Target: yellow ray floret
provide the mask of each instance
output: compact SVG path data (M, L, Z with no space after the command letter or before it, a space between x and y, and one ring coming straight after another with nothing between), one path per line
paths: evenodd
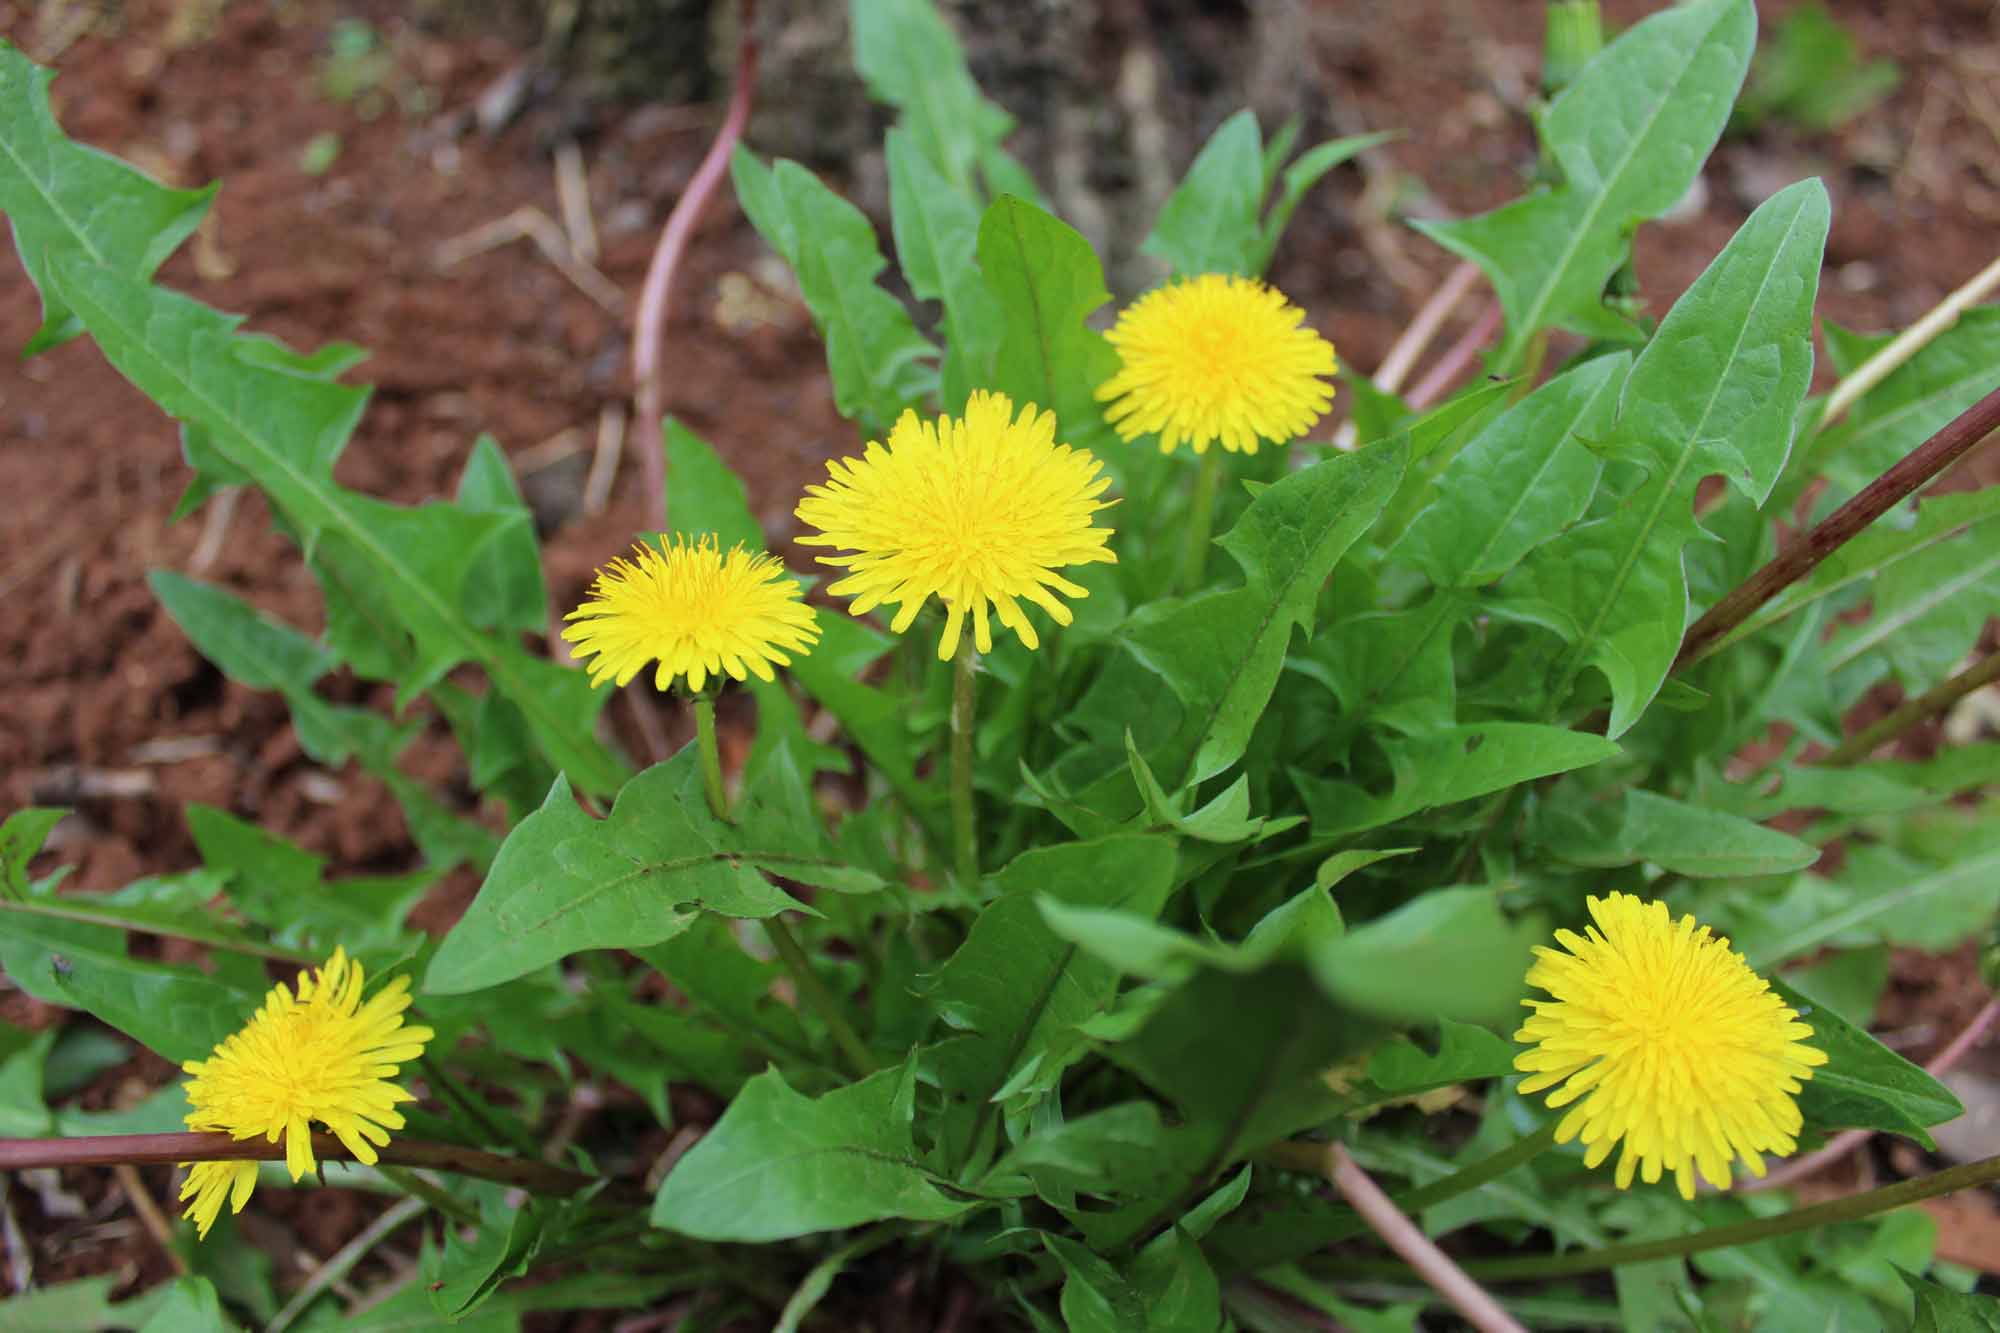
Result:
M1554 999L1523 1001L1534 1012L1514 1037L1534 1047L1516 1057L1515 1067L1531 1075L1519 1087L1524 1095L1555 1087L1547 1099L1551 1108L1579 1102L1557 1126L1557 1142L1583 1141L1586 1165L1596 1167L1622 1142L1615 1184L1626 1189L1637 1172L1650 1184L1671 1170L1683 1198L1694 1198L1696 1172L1717 1188L1728 1187L1732 1160L1740 1158L1755 1176L1765 1173L1761 1153L1783 1156L1795 1150L1802 1119L1794 1097L1826 1053L1802 1043L1812 1032L1728 944L1687 915L1674 922L1664 903L1616 893L1587 899L1594 925L1583 936L1560 930L1555 937L1567 952L1541 947L1526 979Z
M1255 453L1261 441L1280 445L1299 437L1325 412L1334 394L1329 379L1337 369L1334 347L1303 322L1303 313L1276 290L1253 278L1209 273L1153 290L1123 311L1109 335L1122 367L1096 390L1097 398L1110 403L1105 416L1124 440L1155 434L1164 453L1186 442L1199 455L1218 441L1225 450Z
M988 607L1030 650L1039 646L1038 634L1019 602L1032 601L1063 626L1073 615L1056 593L1080 599L1087 591L1054 572L1066 566L1116 560L1106 544L1112 530L1092 525L1092 514L1112 503L1098 498L1110 483L1091 454L1055 442L1055 417L1029 403L1016 418L1008 396L981 391L971 395L963 417L924 421L906 410L884 445L870 441L862 458L831 461L827 484L809 487L795 514L816 532L799 537L800 544L844 548L854 554L819 556L820 561L851 571L828 590L852 598L856 615L886 603L898 607L891 628L903 633L930 596L939 596L948 614L938 653L945 660L956 652L968 614L980 653L993 649Z
M224 1132L236 1139L284 1140L287 1167L294 1181L316 1167L311 1135L314 1121L331 1131L355 1158L370 1165L404 1119L395 1107L413 1096L392 1082L401 1064L418 1058L433 1034L429 1028L405 1026L403 1014L410 1004L407 977L398 977L363 1002L363 970L338 948L324 967L297 976L296 991L280 983L245 1027L223 1041L206 1061L186 1061L189 1130ZM180 1196L204 1238L225 1201L239 1213L256 1184L255 1162L220 1161L193 1164Z
M735 545L724 554L711 536L692 543L677 536L664 549L640 542L629 559L616 558L600 571L587 600L565 618L576 622L562 631L562 637L576 645L579 658L596 655L588 666L593 687L608 679L622 687L656 659L655 686L664 692L681 676L695 692L711 677L773 679L772 665L782 666L817 642L819 632L813 611L801 600L797 584L774 557Z

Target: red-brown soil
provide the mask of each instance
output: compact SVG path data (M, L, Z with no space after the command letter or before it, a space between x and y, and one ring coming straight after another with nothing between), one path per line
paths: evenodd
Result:
M477 434L490 431L513 458L546 529L547 571L557 607L574 604L594 566L655 524L641 502L634 434L603 511L584 513L582 492L602 416L628 401L629 311L664 213L685 185L718 117L716 107L603 108L582 146L608 287L625 298L609 309L521 239L441 265L440 250L523 207L559 216L550 150L564 113L537 104L497 136L470 127L468 109L523 57L505 38L413 26L392 4L131 1L119 6L0 3L0 31L34 55L58 44L55 108L66 130L180 185L225 181L209 221L161 277L301 348L342 339L367 347L374 402L338 470L344 484L405 502L449 492ZM333 873L406 869L415 857L396 806L378 782L354 770L328 771L303 757L278 699L225 680L196 654L147 592L146 571L171 568L219 583L309 632L322 624L314 583L255 495L173 525L167 518L187 477L174 427L80 340L29 363L0 362L0 809L51 803L72 808L37 870L72 864L77 886L100 889L196 863L181 811L190 800L220 805L328 857ZM1519 192L1536 153L1524 111L1540 52L1528 5L1406 0L1398 5L1309 8L1296 57L1330 132L1399 127L1408 133L1324 184L1301 210L1272 274L1354 364L1372 368L1451 262L1383 208L1466 214ZM2000 44L1985 0L1920 0L1888 7L1843 0L1832 7L1868 53L1900 63L1906 80L1884 105L1833 135L1774 126L1722 146L1693 215L1641 231L1637 272L1662 311L1765 195L1803 174L1824 176L1836 208L1821 313L1863 329L1907 324L1990 260L2000 212ZM832 409L820 350L804 310L724 190L696 238L677 285L669 336L669 406L735 464L773 535L789 536L797 492L858 440ZM1979 1002L1969 953L1946 959L1900 958L1887 1024L1948 1035ZM373 21L394 61L380 89L357 104L332 100L318 82L333 22L345 14ZM324 1256L366 1222L362 1207L301 1210L259 1194L256 1227ZM141 1282L168 1272L159 1249L129 1227L112 1243L36 1253L42 1279L133 1265ZM18 348L36 326L38 303L10 253L0 259L0 347ZM449 791L465 790L457 754L440 733L419 741L411 766ZM1948 1240L1956 1257L2000 1254L1990 1209L1947 1224L1987 1230ZM339 135L339 153L322 175L307 174L300 155L323 134ZM337 698L388 707L387 691L341 678ZM3 1013L17 1023L55 1019L10 991ZM1606 0L1608 17L1625 24L1657 7L1642 0ZM622 742L643 756L647 740L622 707L612 709ZM462 879L425 916L441 925L470 890ZM40 1243L58 1231L28 1203L22 1220ZM163 1065L142 1056L120 1076L162 1080ZM1440 336L1443 347L1478 313L1474 296ZM1133 6L1106 4L1104 23L1125 26ZM1156 3L1150 26L1172 25L1174 5ZM109 1180L71 1182L95 1203ZM666 716L667 742L679 743L688 724Z

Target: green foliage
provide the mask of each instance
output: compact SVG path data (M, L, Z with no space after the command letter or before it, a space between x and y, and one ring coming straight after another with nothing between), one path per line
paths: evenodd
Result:
M1773 875L1803 868L1819 860L1819 849L1794 837L1726 813L1693 806L1635 788L1613 803L1588 799L1578 792L1568 802L1553 801L1545 808L1534 837L1557 859L1580 867L1609 868L1644 862L1689 878Z
M905 408L931 392L935 385L934 347L917 332L904 306L874 282L885 265L872 227L862 213L797 163L784 160L767 169L749 151L739 149L732 163L732 180L745 213L764 238L791 264L826 345L837 409L873 437L883 436Z
M949 188L977 205L985 201L979 192L980 178L989 194L1008 192L1036 196L1031 177L999 146L1015 123L1012 116L983 96L970 74L964 54L951 30L928 0L851 0L849 11L856 68L876 98L900 109L902 125L930 165L949 182Z
M608 818L594 821L579 808L566 784L558 779L541 808L518 823L500 850L480 896L432 960L425 987L446 995L491 987L584 949L657 945L686 929L702 911L758 919L800 904L770 882L759 868L827 887L863 891L880 886L874 875L836 861L824 832L812 823L799 773L790 763L772 765L733 826L715 819L706 809L694 753L686 749L627 784Z
M168 1286L157 1287L123 1302L113 1302L112 1293L123 1281L116 1275L88 1278L45 1285L0 1302L0 1333L73 1333L77 1330L130 1330L145 1327L155 1311L162 1307L173 1290Z
M1915 1320L1912 1333L1993 1333L2000 1328L2000 1301L1990 1296L1958 1292L1908 1273L1901 1273L1915 1299Z
M1816 1006L1781 980L1773 980L1773 988L1815 1029L1811 1043L1828 1054L1828 1063L1816 1071L1800 1096L1801 1109L1815 1126L1880 1129L1910 1135L1928 1148L1933 1146L1925 1128L1964 1115L1963 1105L1945 1086L1830 1010Z
M46 1003L85 1010L175 1062L202 1057L241 1023L244 1015L261 997L261 969L239 953L219 952L212 974L191 966L144 961L129 956L126 937L130 930L191 938L224 950L258 947L204 909L220 887L219 877L205 870L137 882L114 893L83 899L58 894L55 875L0 903L10 920L0 936L0 966L19 989ZM0 831L10 878L24 869L51 824L43 811L24 811L11 815Z
M1680 550L1700 534L1691 514L1699 477L1718 470L1755 504L1768 496L1790 452L1794 419L1812 373L1811 312L1830 211L1824 188L1814 180L1789 187L1762 205L1675 306L1635 362L1624 387L1613 445L1617 458L1643 469L1645 479L1608 514L1577 526L1537 550L1522 570L1519 590L1506 598L1508 613L1554 628L1569 645L1559 682L1587 664L1604 673L1613 704L1608 734L1618 736L1633 726L1662 683L1679 647L1687 606Z
M1124 835L1092 842L1061 844L1024 853L994 879L995 896L974 922L963 943L938 971L928 995L943 1023L968 1035L941 1049L953 1095L965 1098L969 1114L965 1152L978 1152L995 1103L1002 1095L1045 1097L1087 1048L1079 1029L1108 1006L1116 992L1120 972L1059 934L1044 918L1048 902L1120 910L1147 921L1158 915L1174 882L1175 862L1171 841L1146 835Z
M1770 39L1752 63L1749 81L1736 108L1731 128L1751 130L1771 120L1782 120L1809 131L1829 131L1867 112L1896 88L1902 77L1897 65L1887 60L1861 61L1856 40L1831 17L1822 4L1810 3L1790 10L1777 24Z
M1164 205L1142 249L1169 262L1177 274L1192 276L1214 272L1258 275L1264 270L1296 207L1307 191L1337 165L1392 136L1381 134L1352 136L1317 146L1283 168L1281 189L1266 211L1265 202L1287 149L1288 139L1263 145L1255 116L1246 109L1224 121L1197 156L1180 185Z
M196 229L217 187L185 192L162 187L128 164L63 137L50 112L47 92L53 74L32 64L13 44L0 40L0 104L12 109L0 124L0 209L11 223L17 251L42 300L43 322L22 353L31 356L75 336L82 327L49 280L51 262L72 252L144 280Z
M1311 631L1320 587L1347 550L1371 525L1404 473L1405 447L1386 444L1359 454L1329 458L1258 493L1239 521L1219 542L1237 561L1245 575L1242 587L1145 607L1133 617L1127 643L1134 658L1160 677L1181 707L1181 720L1164 745L1154 748L1151 762L1171 792L1221 773L1240 759L1278 681L1294 628Z
M916 1157L908 1093L914 1066L887 1070L813 1100L799 1095L775 1069L748 1082L721 1119L663 1184L651 1213L655 1225L711 1240L770 1241L844 1228L883 1218L938 1220L962 1214L974 1204L942 1187L948 1184Z
M1055 413L1071 436L1096 417L1093 389L1115 369L1115 355L1102 335L1083 322L1109 299L1098 258L1078 232L1025 199L1003 194L984 212L979 225L976 248L979 269L999 309L1002 330L987 387L1009 395L1018 407L1030 402Z
M975 260L982 217L974 201L951 187L908 130L894 129L885 139L895 241L901 269L915 297L942 302L941 334L946 345L940 380L941 407L948 412L959 413L972 390L990 383L1004 327L1002 308Z
M1812 471L1799 474L1795 490L1816 473L1822 473L1843 492L1859 489L2000 383L2000 309L1975 307L1867 394L1846 417L1822 430L1813 442L1810 460ZM1890 338L1860 338L1828 325L1828 344L1834 366L1843 376L1853 371L1860 360L1882 347Z
M302 748L316 761L334 766L352 760L386 785L401 805L412 836L428 861L441 870L469 860L483 868L491 861L496 843L490 833L451 814L423 784L403 773L397 757L416 736L414 726L393 724L372 711L326 703L313 687L336 663L331 650L258 611L224 590L160 569L148 576L149 588L198 650L227 675L251 687L276 691L286 698ZM539 563L529 534L536 604L542 601Z
M166 1294L151 1316L140 1328L140 1333L224 1333L239 1327L235 1321L224 1317L216 1286L205 1278L181 1276L166 1289Z
M1882 576L1943 546L1946 553L1929 559L1954 574L1979 563L1979 554L1991 549L2000 530L2000 491L1988 490L1938 496L1918 504L1904 526L1872 528L1833 552L1806 577L1779 594L1743 623L1741 629L1726 642L1746 637L1826 599L1835 598L1837 606L1852 602L1854 593L1872 587ZM1902 578L1902 586L1923 595L1924 581L1922 576Z
M187 1109L178 1085L116 1111L75 1102L138 1041L174 1061L202 1057L260 1004L274 975L346 947L377 977L408 972L432 1042L403 1137L538 1155L567 1105L587 1112L563 1163L607 1180L563 1200L449 1173L423 1197L453 1221L422 1241L420 1280L372 1296L343 1326L516 1328L533 1311L628 1308L702 1291L713 1323L809 1328L891 1247L902 1272L947 1264L1033 1328L1188 1330L1284 1326L1272 1292L1360 1329L1413 1328L1415 1306L1380 1308L1322 1250L1366 1253L1368 1225L1293 1166L1338 1140L1436 1235L1527 1251L1677 1237L1770 1213L1775 1201L1611 1190L1567 1149L1500 1157L1551 1119L1511 1085L1530 953L1610 889L1664 899L1730 938L1808 1021L1828 1059L1798 1097L1807 1145L1848 1126L1926 1138L1957 1100L1865 1030L1897 946L1941 951L1989 933L2000 899L1996 744L1831 770L1808 759L1872 689L1926 690L1958 667L2000 602L1992 491L1904 504L1676 672L1686 624L1769 558L1802 497L1850 494L1994 386L2000 321L1975 309L1832 421L1806 399L1828 196L1807 180L1762 205L1653 330L1617 307L1633 229L1680 199L1727 119L1756 35L1750 0L1693 0L1648 17L1600 50L1574 32L1537 125L1551 179L1489 215L1421 229L1489 274L1508 321L1490 376L1427 411L1355 386L1356 451L1304 443L1194 463L1108 430L1096 394L1115 368L1102 263L1002 147L1012 120L980 93L952 30L926 0L851 5L856 67L896 118L885 142L895 273L870 220L802 166L737 153L733 180L746 215L792 269L824 339L836 406L865 438L989 388L1056 414L1058 438L1103 463L1117 563L1075 570L1074 623L979 659L966 767L976 875L953 859L951 675L924 620L905 639L821 605L821 642L751 694L754 739L716 806L694 745L634 776L595 735L604 692L528 648L552 619L537 533L499 441L471 440L455 496L407 508L333 480L366 394L341 380L363 354L341 343L300 355L149 279L206 205L63 138L46 109L46 74L0 46L0 199L46 316L31 351L79 330L184 429L190 512L221 486L256 485L326 595L326 632L308 636L218 587L157 570L150 587L192 645L232 680L283 697L307 757L381 780L402 808L421 862L349 876L231 810L186 809L201 865L97 895L30 872L63 812L22 809L0 825L0 965L23 994L103 1023L0 1035L0 1132L20 1136L172 1130ZM1536 1326L1785 1327L1991 1327L1989 1307L1928 1282L1929 1224L1904 1215L1620 1269L1613 1284L1509 1296ZM1308 189L1379 134L1295 149L1244 112L1221 125L1163 207L1144 247L1183 274L1263 271ZM0 1303L0 1328L268 1323L271 1275L211 1244L193 1279L121 1305L87 1281ZM714 447L668 421L669 530L765 549L745 487ZM420 731L448 727L483 808L400 767ZM411 928L413 907L458 866L479 888L440 940ZM395 685L396 715L328 701L338 673ZM1826 326L1835 371L1847 375L1884 340ZM1194 523L1199 468L1212 467L1214 526Z
M1558 326L1600 336L1631 337L1631 331L1600 300L1607 282L1628 258L1632 224L1664 214L1685 193L1724 128L1731 104L1744 79L1755 40L1756 18L1751 0L1699 0L1662 11L1635 25L1599 53L1547 108L1538 121L1538 133L1561 173L1560 183L1471 220L1419 224L1423 233L1482 268L1500 296L1508 329L1494 360L1502 368L1517 367L1531 338L1541 329Z

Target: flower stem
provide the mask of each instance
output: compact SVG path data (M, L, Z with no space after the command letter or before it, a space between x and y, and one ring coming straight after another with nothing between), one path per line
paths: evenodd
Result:
M1497 1152L1429 1184L1396 1196L1395 1203L1406 1212L1417 1212L1461 1195L1497 1179L1552 1147L1555 1142L1555 1122L1551 1121L1535 1132L1525 1136Z
M415 1202L432 1209L462 1225L479 1225L480 1217L478 1211L456 1199L447 1192L415 1172L379 1162L376 1169L383 1178L404 1192L407 1197L404 1202Z
M955 849L955 868L962 892L974 893L979 877L976 813L972 775L976 692L976 651L969 633L961 638L955 658L953 697L950 718L951 801Z
M698 749L708 803L711 811L718 820L729 821L728 802L723 780L716 734L714 697L700 694L694 701Z
M0 1173L36 1167L173 1164L204 1161L283 1160L287 1146L262 1139L236 1140L223 1133L183 1132L175 1133L84 1136L0 1141ZM388 1165L418 1167L484 1178L541 1195L566 1197L598 1182L598 1178L545 1163L454 1145L400 1138L379 1149L380 1161ZM315 1156L334 1161L352 1161L352 1155L330 1132L312 1135ZM617 1183L606 1194L618 1194Z
M876 1070L876 1063L847 1019L839 1004L817 975L799 942L781 916L775 915L763 920L763 925L777 953L793 979L801 999L819 1015L855 1074L863 1078Z
M1215 501L1223 465L1222 449L1212 446L1202 454L1188 520L1187 541L1175 590L1187 593L1198 588L1206 565L1212 532Z
M517 1151L531 1155L539 1153L541 1146L527 1129L518 1122L501 1118L486 1107L466 1088L443 1068L442 1063L428 1054L418 1056L418 1063L427 1083L446 1100L451 1102L491 1140L507 1140ZM412 1015L421 1019L421 1010L412 1005Z
M1750 1244L1820 1226L1857 1220L1925 1199L2000 1180L2000 1156L1995 1156L1855 1195L1746 1222L1708 1228L1685 1236L1618 1245L1554 1255L1467 1261L1462 1267L1469 1276L1490 1281L1530 1280L1603 1271L1627 1264L1684 1256L1716 1249ZM1406 1277L1413 1275L1409 1266L1396 1261L1337 1261L1320 1270L1330 1274Z
M323 1294L346 1277L366 1255L397 1230L419 1216L428 1206L424 1200L412 1197L404 1199L379 1216L360 1233L319 1266L286 1304L265 1325L266 1333L283 1333Z
M1848 739L1817 762L1822 766L1838 767L1864 760L1873 750L1921 722L1945 712L1968 694L2000 679L2000 651L1996 651L1977 664L1948 679L1921 696L1908 700L1870 726Z

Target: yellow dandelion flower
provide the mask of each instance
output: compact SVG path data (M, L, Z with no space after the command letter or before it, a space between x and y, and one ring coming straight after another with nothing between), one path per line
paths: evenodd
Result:
M578 657L596 655L588 667L593 687L608 679L622 687L656 658L655 686L663 691L684 675L689 689L698 692L710 677L773 679L772 665L788 665L792 653L807 653L820 635L812 609L801 600L798 586L775 557L734 546L724 554L711 535L692 543L677 535L664 549L640 542L629 559L617 558L599 572L587 600L565 618L577 622L562 631L562 637L577 645Z
M263 1136L269 1143L284 1138L287 1167L294 1181L315 1168L310 1125L320 1122L360 1161L371 1164L404 1120L394 1106L414 1097L390 1081L402 1063L419 1058L432 1030L404 1025L403 1012L409 1006L408 977L398 977L363 1003L363 970L338 948L324 966L298 976L295 990L279 983L245 1027L222 1042L207 1061L188 1061L182 1068L194 1077L185 1090L191 1109L185 1119L191 1130L224 1132L239 1140ZM239 1213L255 1187L257 1163L228 1161L193 1164L180 1196L204 1238L226 1200Z
M852 598L856 615L882 604L897 605L892 631L905 632L929 596L939 595L948 614L938 656L948 660L958 648L964 619L971 614L977 650L992 651L989 606L1030 650L1039 647L1038 635L1019 603L1024 599L1041 607L1060 625L1070 624L1073 614L1055 593L1081 599L1088 591L1054 572L1065 566L1117 559L1106 545L1111 529L1091 525L1092 514L1112 503L1097 498L1109 485L1091 454L1055 442L1055 416L1028 403L1016 418L1008 396L981 391L971 395L963 417L923 421L907 410L890 433L887 448L871 440L862 458L830 461L828 483L809 487L795 514L818 532L798 538L801 544L846 548L856 554L819 556L820 561L852 571L828 590Z
M1163 453L1187 442L1198 455L1217 441L1227 450L1254 454L1262 441L1281 445L1301 436L1325 412L1334 394L1328 379L1337 369L1334 346L1303 323L1304 314L1276 290L1253 278L1207 273L1153 290L1123 311L1107 337L1120 356L1122 367L1096 390L1097 399L1111 403L1106 417L1124 441L1155 433Z
M1732 1159L1739 1158L1758 1176L1765 1174L1761 1153L1783 1156L1794 1151L1802 1120L1794 1095L1827 1055L1802 1042L1813 1033L1728 944L1687 915L1674 922L1665 904L1616 893L1587 899L1594 925L1583 937L1564 929L1555 937L1568 953L1541 947L1526 979L1555 998L1522 1002L1534 1011L1514 1037L1534 1046L1514 1061L1529 1076L1519 1088L1525 1095L1561 1084L1547 1099L1552 1108L1583 1099L1557 1126L1557 1142L1582 1139L1586 1165L1596 1167L1623 1141L1615 1184L1627 1189L1636 1169L1649 1184L1671 1169L1683 1198L1694 1198L1696 1170L1715 1187L1728 1187Z

